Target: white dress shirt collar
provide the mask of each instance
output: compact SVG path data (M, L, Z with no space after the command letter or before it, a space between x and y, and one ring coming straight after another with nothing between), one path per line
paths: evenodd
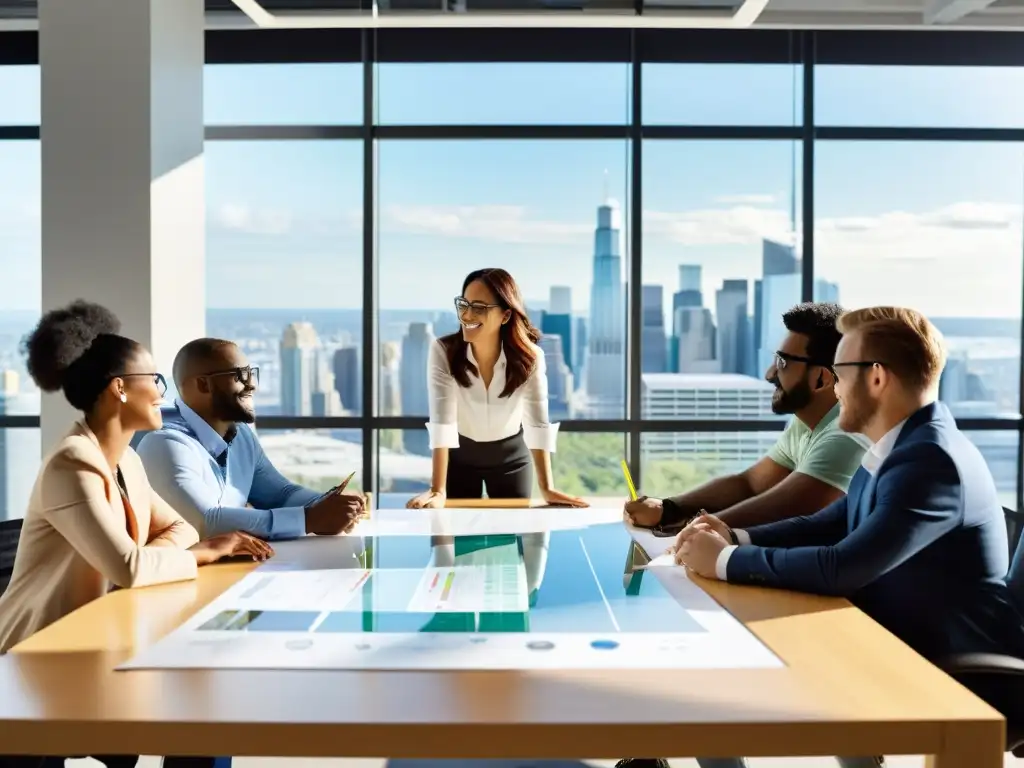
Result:
M862 459L862 466L873 475L877 473L882 464L888 457L893 449L901 431L907 420L905 418L893 427L867 450Z

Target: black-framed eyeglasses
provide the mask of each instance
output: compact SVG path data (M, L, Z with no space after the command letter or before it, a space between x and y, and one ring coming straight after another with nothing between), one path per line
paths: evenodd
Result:
M878 361L849 361L847 362L838 362L833 365L834 372L838 380L839 377L837 369L844 367L857 368L855 369L861 370L875 367L876 366L885 366L885 363Z
M484 315L491 309L496 308L500 308L499 304L476 302L470 302L461 297L456 297L454 300L455 307L458 314L462 314L468 311L475 317L479 317Z
M774 357L774 363L777 370L785 370L789 362L797 362L809 365L818 365L827 368L831 370L831 364L821 362L809 357L792 354L781 351L776 351Z
M259 367L246 366L231 369L209 372L201 375L199 378L207 378L225 376L233 376L235 381L244 385L248 385L251 382L257 386L259 382Z
M117 378L125 379L135 377L151 377L161 397L167 393L167 385L165 377L160 373L126 373L112 377L111 381Z

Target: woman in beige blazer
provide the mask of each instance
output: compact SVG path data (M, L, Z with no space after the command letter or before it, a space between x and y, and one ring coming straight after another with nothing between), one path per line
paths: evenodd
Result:
M116 586L130 588L196 578L197 567L234 554L264 559L273 553L268 544L243 533L233 533L200 542L196 531L151 489L141 462L128 444L136 431L161 427L160 405L166 386L147 349L119 334L120 322L105 308L81 301L46 314L25 343L29 373L43 392L62 390L69 403L84 414L44 461L30 497L9 587L0 599L0 653Z

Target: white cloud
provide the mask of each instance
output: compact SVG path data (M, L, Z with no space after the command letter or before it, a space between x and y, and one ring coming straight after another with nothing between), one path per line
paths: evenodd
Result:
M1008 249L1020 249L1022 208L1011 204L964 201L920 213L893 211L873 216L819 217L816 223L816 250L827 258L863 260L926 260L949 256L1005 259ZM585 244L593 234L593 220L569 221L534 217L528 207L516 205L398 205L385 206L380 217L382 231L470 239L510 244ZM645 236L684 246L758 245L763 238L791 242L789 212L781 207L767 205L771 195L728 195L718 200L742 200L746 203L679 211L649 210L644 211ZM321 235L358 232L363 223L360 210L343 211L331 220L299 216L290 210L258 208L241 203L226 203L209 211L209 225L222 231L263 235Z
M766 238L784 241L791 239L788 213L780 209L760 208L744 205L730 207L699 209L677 212L645 210L643 223L645 236L666 239L677 244L691 246L755 244Z
M777 199L776 195L772 194L733 194L720 196L714 199L715 203L721 205L770 205L775 203Z
M1020 252L1021 210L1020 206L994 203L963 202L919 214L897 211L873 217L840 217L819 219L816 228L816 250L827 257L853 261L874 260L931 260L949 258L964 261L973 259L1005 261L1009 254Z
M593 224L529 218L526 207L513 205L451 206L417 205L391 205L382 211L381 227L386 231L476 239L515 244L560 243L580 242L593 232Z
M225 203L208 212L208 225L224 231L249 234L272 235L281 235L289 233L293 229L294 217L290 211L277 209L257 209L242 203Z

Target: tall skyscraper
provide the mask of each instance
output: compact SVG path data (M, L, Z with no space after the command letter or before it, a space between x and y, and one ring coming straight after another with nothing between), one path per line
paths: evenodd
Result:
M549 418L554 421L571 418L571 398L573 390L573 376L563 356L563 348L561 339L556 335L552 334L543 336L540 341L540 348L544 351L548 386Z
M559 337L562 347L562 356L567 367L574 373L578 373L579 369L576 364L578 354L576 350L577 336L574 332L574 323L572 315L571 289L566 286L552 286L550 290L549 305L548 311L544 313L540 328L545 336L554 335Z
M680 352L681 342L677 325L677 320L680 316L680 309L703 308L703 296L701 288L702 276L702 265L683 264L679 266L679 273L680 283L679 290L672 294L672 304L670 316L671 334L669 339L668 352L667 371L676 372L684 370L684 362Z
M430 349L435 340L430 324L421 322L414 322L409 325L407 333L402 341L402 356L400 368L402 414L409 416L427 416L429 412L429 403L427 387L427 368ZM430 455L428 430L424 429L406 431L402 438L406 452L422 455Z
M354 416L360 414L362 409L361 355L359 347L342 347L334 351L333 360L333 370L335 382L335 388L340 397L343 409Z
M543 337L557 337L561 346L560 355L570 369L573 369L573 318L567 314L560 314L544 313L541 329Z
M752 338L749 320L748 301L748 284L746 280L726 279L722 287L716 294L716 314L718 323L717 338L718 342L717 351L722 373L754 375L754 363L751 346Z
M588 408L592 418L615 418L623 416L625 401L625 305L622 276L622 239L620 210L617 202L610 199L598 208L593 264L593 279L591 291L588 354L586 366Z
M551 286L549 294L549 304L548 311L553 314L558 315L572 315L572 309L571 288L568 286Z
M801 272L800 260L797 256L794 246L767 239L763 239L762 244L762 272L764 276L797 274Z
M814 295L815 301L822 302L840 303L840 293L838 284L822 279L816 279L814 287Z
M702 269L701 265L684 264L679 266L679 292L696 292L700 293L702 290Z
M668 358L668 348L665 330L663 298L664 290L662 285L643 285L642 290L642 340L641 357L642 373L667 373Z
M772 362L775 350L785 334L782 315L792 307L800 303L802 291L801 265L793 246L766 239L762 243L762 276L759 293L755 288L755 308L758 313L756 324L760 335L755 340L757 351L757 368L761 371L766 371Z
M321 417L343 416L344 411L340 396L336 389L335 377L330 363L332 356L321 347L316 351L314 385L310 397L311 415Z
M759 279L754 281L754 301L753 312L751 317L752 333L752 348L753 366L755 371L759 369L760 361L760 351L762 335L763 303L762 280Z
M547 315L546 311L537 307L526 306L525 308L527 317L531 324L538 329L542 329Z
M288 325L284 330L280 344L281 378L281 414L293 416L303 416L312 415L312 393L317 389L319 375L317 353L320 341L312 324L307 322L296 322Z
M379 391L380 397L379 411L381 416L396 416L401 415L400 368L400 348L396 342L383 342L380 348ZM379 433L378 441L380 446L398 452L403 452L403 433L398 430L384 430Z
M40 428L0 428L0 520L19 518L23 516L27 508L41 454L41 441ZM40 401L38 394L20 394L18 374L12 370L2 370L0 374L0 415L33 415L39 413Z
M677 373L718 373L719 367L715 347L715 327L710 310L702 307L684 307L677 310L675 314L673 334L678 365Z
M761 293L761 337L758 361L761 372L766 371L773 360L775 351L785 335L786 331L782 318L783 314L801 302L802 286L802 276L798 274L768 276L763 279ZM814 301L839 303L839 286L822 279L814 281Z
M572 368L577 377L581 376L585 369L586 361L589 350L589 343L587 322L587 318L581 317L575 318L574 331L573 356Z

